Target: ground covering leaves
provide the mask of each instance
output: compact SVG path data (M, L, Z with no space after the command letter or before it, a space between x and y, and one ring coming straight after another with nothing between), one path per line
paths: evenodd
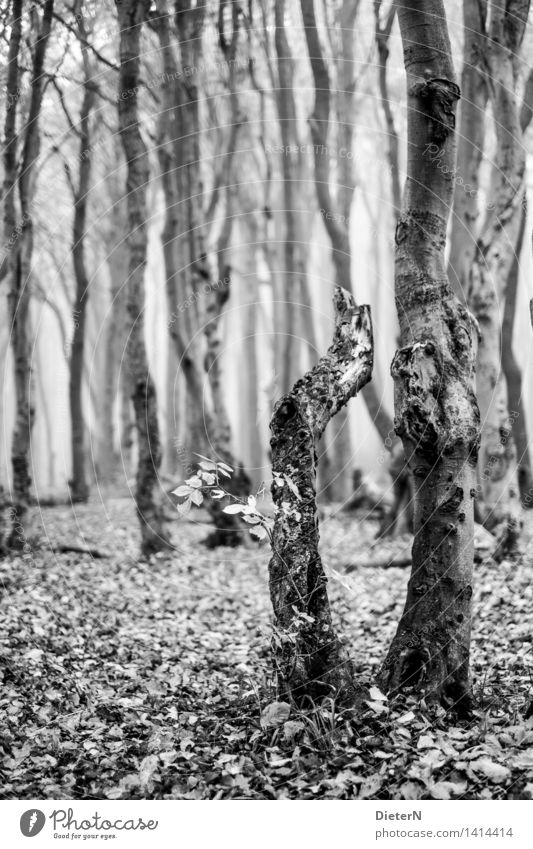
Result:
M145 561L138 559L139 537L130 500L110 498L103 503L72 507L52 507L40 510L40 542L32 550L0 562L0 666L3 679L0 697L1 790L3 798L362 799L533 798L533 721L523 717L531 697L532 639L531 533L527 531L524 557L518 564L485 562L476 566L472 665L477 706L472 720L459 722L443 710L433 713L408 693L391 704L375 686L375 675L400 617L409 569L402 568L345 567L369 547L377 523L352 515L328 515L322 523L322 545L335 617L361 680L371 689L363 709L341 713L331 701L303 715L276 699L269 659L271 616L267 577L268 547L208 550L200 544L207 528L200 522L174 520L175 553ZM100 559L78 552L53 553L58 542L74 542L107 554Z

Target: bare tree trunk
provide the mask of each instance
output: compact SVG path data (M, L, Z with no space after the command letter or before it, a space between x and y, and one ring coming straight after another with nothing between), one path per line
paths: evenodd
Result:
M486 2L470 2L463 0L464 59L461 80L462 98L459 105L459 127L455 176L456 186L454 194L448 272L450 283L460 301L468 302L470 277L478 231L480 174L479 170L482 162L485 142L485 116L489 92L484 61L486 46ZM427 156L434 161L437 167L441 167L439 147L428 149Z
M87 481L86 464L85 427L82 402L85 337L86 311L89 294L89 285L85 257L85 239L87 215L87 204L90 181L92 158L90 121L95 98L95 93L92 82L93 73L87 54L87 48L82 44L82 51L85 75L84 84L84 94L80 114L79 131L79 166L78 183L74 190L74 216L72 240L72 254L76 285L73 309L73 334L70 359L69 392L71 423L72 476L69 483L72 502L87 502L89 495L89 487ZM80 18L80 35L85 38L85 32Z
M269 567L270 590L276 625L273 641L273 655L281 696L302 705L309 704L331 695L341 704L352 704L357 696L352 664L334 631L326 588L326 580L318 548L319 538L316 498L316 445L328 421L371 379L373 352L372 330L369 307L356 307L353 297L345 290L335 288L336 323L333 342L327 353L276 405L271 422L271 441L273 474L272 495L277 508L272 543L273 554Z
M374 0L375 32L375 37L378 53L378 80L381 103L387 131L387 156L389 164L395 219L399 216L401 209L401 193L399 159L399 139L396 127L390 99L387 68L389 53L389 42L396 11L396 4L392 2L384 25L381 24L380 16L382 0Z
M443 0L399 0L398 12L407 76L408 108L408 172L401 213L396 232L396 298L402 344L393 361L397 431L415 479L413 566L404 610L381 673L381 684L389 692L409 684L431 701L439 701L458 710L468 709L471 700L469 670L473 552L475 472L479 434L479 416L474 393L474 330L467 312L454 295L446 275L444 249L454 183L424 154L428 144L436 145L443 167L453 168L455 108L460 93L454 75Z
M509 419L509 426L512 430L512 437L516 448L518 469L518 484L522 506L530 509L533 505L533 480L526 415L522 393L522 373L513 349L513 335L521 257L527 216L526 197L523 193L520 228L513 261L509 274L505 291L505 301L502 328L502 366L507 384Z
M35 414L31 360L31 331L30 324L31 270L33 251L33 228L32 205L35 195L35 169L40 149L40 136L39 123L44 87L44 61L51 28L54 0L45 0L40 28L33 49L30 105L23 138L22 160L18 169L16 152L17 142L16 124L19 71L18 64L22 23L22 2L13 0L13 13L8 62L7 101L5 123L4 172L4 226L6 235L12 244L9 249L8 264L10 283L9 297L11 317L11 333L15 370L16 419L12 440L11 455L13 474L13 495L12 528L8 543L10 547L21 549L28 541L25 525L30 498L31 475L29 459L32 428ZM21 219L17 227L15 193L18 187Z
M200 158L199 141L200 129L198 88L193 74L187 76L187 69L198 67L201 51L199 41L203 25L203 7L191 8L188 0L181 0L176 6L176 21L181 59L179 66L170 32L167 0L158 0L157 26L164 77L161 86L165 107L160 113L158 153L166 205L165 223L162 235L165 265L170 334L185 381L187 424L182 452L182 463L189 469L196 460L195 452L203 453L208 444L204 413L200 337L197 331L200 326L200 316L205 315L203 286L209 279L202 215L203 188L200 173Z
M121 461L126 478L128 480L133 470L134 449L135 441L135 419L132 402L132 395L131 382L127 368L123 367L120 372L120 399L121 403L120 408L120 453Z
M221 185L226 203L225 223L217 244L218 280L213 280L206 251L202 201L199 146L200 126L197 103L187 102L194 95L168 83L179 78L169 27L166 0L158 0L158 34L166 80L162 87L166 106L161 114L159 156L166 202L166 215L163 239L169 306L171 312L169 326L190 399L192 453L188 467L197 462L197 453L211 456L214 448L216 457L236 469L229 484L230 492L239 496L250 493L250 481L233 456L230 424L226 411L220 363L220 315L230 291L230 268L224 259L231 233L232 211L229 206L231 193L228 187L233 178L231 170L240 120L237 94L234 83L235 57L239 31L239 12L236 3L231 3L233 28L231 43L227 47L229 61L232 126ZM210 547L221 545L235 546L246 540L240 518L224 513L221 503L213 499L207 505L215 527L204 542ZM179 237L178 210L185 184L187 193L187 258L189 262L185 283L188 297L180 303L180 250L185 244ZM197 10L183 8L177 26L182 54L182 63L186 64L184 51L192 49L191 38L199 39L201 24ZM199 326L198 316L200 300L208 305L201 310L205 319L204 332L207 342L204 364L200 365L199 341L194 341L195 331ZM204 378L211 388L211 399L204 399ZM221 31L220 44L225 46L224 35ZM187 134L195 141L186 144ZM224 14L224 2L220 8Z
M479 483L482 497L483 523L490 529L504 522L513 533L519 524L519 506L515 446L510 434L507 392L501 365L501 308L507 283L513 264L520 226L525 165L525 154L521 140L520 109L515 90L518 63L530 4L516 0L506 5L499 0L490 3L490 23L485 58L489 76L496 143L496 152L489 194L492 201L476 244L470 279L471 308L479 324L481 333L477 362L477 392L483 428L480 451Z
M40 408L44 425L46 441L47 475L47 489L52 493L55 488L55 471L54 432L52 417L50 413L48 398L45 389L43 377L43 365L44 359L41 352L41 345L38 341L37 350L38 361L37 364L37 384L40 402Z
M110 279L110 304L106 313L102 332L104 348L102 383L99 410L99 437L97 449L97 459L98 481L105 484L115 483L119 474L120 457L115 445L116 441L115 404L120 393L119 373L121 360L127 345L125 321L126 307L126 292L123 282L123 270L128 266L128 255L127 246L124 240L126 229L120 209L120 203L116 201L113 208L113 221L110 234L106 239L106 253ZM128 399L127 407L131 406Z
M283 199L285 223L285 231L283 241L285 275L283 289L285 304L285 325L283 329L283 346L281 382L282 391L286 392L293 383L298 371L298 358L300 349L298 312L297 303L303 289L302 280L305 274L305 263L297 204L301 189L301 162L299 150L294 156L290 151L291 146L296 143L297 131L297 118L294 94L294 62L287 37L286 22L287 7L286 0L275 0L275 25L274 40L277 58L278 73L275 93L282 146Z
M120 35L119 127L128 169L126 189L129 226L127 242L129 254L129 266L127 314L129 319L126 359L131 387L138 441L138 459L135 501L141 528L142 554L148 555L166 548L169 544L163 529L162 511L156 493L161 458L156 389L149 371L144 338L144 276L147 244L146 223L146 188L149 177L148 154L140 132L137 99L139 83L141 29L149 8L148 0L116 0L119 17Z

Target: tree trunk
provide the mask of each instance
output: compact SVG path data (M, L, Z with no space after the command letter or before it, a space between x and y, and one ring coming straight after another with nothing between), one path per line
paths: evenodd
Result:
M233 158L240 119L235 81L235 59L239 30L239 12L236 4L232 3L233 34L228 49L232 127L221 184L226 202L224 225L217 244L218 279L213 280L206 250L200 168L200 126L197 90L183 89L171 40L166 1L158 0L158 33L165 78L162 88L166 105L161 115L159 153L166 204L163 244L170 314L169 327L191 402L187 407L191 418L191 453L189 467L194 466L199 452L225 462L236 470L227 487L236 496L250 495L250 481L233 456L230 424L226 411L220 361L220 322L222 309L229 296L231 270L225 259L231 233L232 211L230 207ZM204 542L210 547L222 545L234 546L248 540L239 517L224 513L221 503L212 499L207 506L215 527ZM183 64L187 66L186 53L194 48L196 58L200 53L199 40L202 23L197 10L181 10L177 25ZM178 216L185 185L187 194L186 228L181 224L181 232L188 237L185 243L181 237ZM199 314L203 315L206 346L204 364L200 365ZM185 246L188 252L185 277L179 270L185 265L180 249ZM204 384L206 377L211 391L211 398L205 396ZM224 35L221 29L220 42L225 46ZM185 291L188 297L180 301Z
M334 631L326 588L326 580L318 548L319 538L316 498L316 445L328 422L371 378L373 350L371 321L369 307L356 307L353 297L345 290L335 288L335 331L332 345L326 355L276 404L271 423L271 440L273 473L272 496L277 509L272 541L272 556L269 566L270 591L275 617L273 644L274 661L281 696L301 705L310 704L326 696L335 697L340 704L354 703L356 695L352 664Z
M478 237L470 277L470 303L481 330L477 362L477 392L483 426L480 451L479 483L482 500L483 522L489 530L503 523L513 530L519 522L519 505L515 446L510 434L507 394L501 362L502 307L506 285L512 268L520 227L525 165L525 153L521 139L520 110L516 94L517 65L521 50L529 4L517 0L504 7L499 0L490 3L490 24L485 57L489 76L496 145L496 152L489 192L490 199L484 224Z
M502 328L502 366L507 384L508 395L509 425L517 454L518 472L518 484L522 506L530 509L533 505L533 480L526 415L522 393L522 371L513 351L513 335L520 267L520 259L522 251L527 216L526 195L523 195L520 228L514 256L505 291L505 301Z
M454 193L448 271L449 280L458 298L464 303L468 302L470 273L475 253L476 240L478 232L480 172L485 142L485 115L489 93L484 61L486 46L486 3L463 1L464 59L461 80L462 98L459 105L459 125L456 169L454 173L456 188ZM436 166L441 168L439 147L429 150L427 155L434 160Z
M18 164L16 154L17 142L16 119L19 99L18 92L19 68L18 64L22 25L22 2L13 0L13 13L8 62L7 99L5 123L4 170L4 227L9 246L8 265L10 280L9 301L10 305L11 331L15 371L16 418L12 439L11 454L13 474L12 527L8 542L9 547L21 550L28 542L26 520L30 499L30 455L31 435L35 414L31 361L32 351L30 317L31 283L31 270L33 250L33 229L32 206L35 195L35 169L40 149L40 133L39 124L44 86L44 61L51 28L54 0L45 0L40 29L33 49L30 104L24 131L22 161ZM18 187L21 217L17 226L15 194Z
M70 360L69 395L71 422L72 477L69 483L72 502L87 502L89 494L86 471L85 427L82 400L86 314L89 292L89 284L85 259L85 240L87 213L87 205L92 161L90 120L95 97L95 93L92 84L92 71L87 55L87 48L82 45L82 50L85 70L84 93L79 122L79 168L78 183L74 198L74 212L72 252L76 286L73 308L73 333Z
M381 24L380 17L382 0L374 0L375 32L375 39L378 52L378 79L380 99L385 122L387 137L387 156L390 173L393 206L395 220L399 216L401 209L401 192L399 158L399 139L394 118L389 91L387 67L389 54L389 42L396 11L395 3L392 3L384 25Z
M299 172L299 166L295 167L293 154L288 152L293 144L297 122L293 92L293 60L287 38L285 25L286 7L286 0L275 0L275 35L274 39L277 58L278 74L277 89L275 93L282 146L286 153L282 157L283 185L283 202L285 222L284 245L284 268L285 276L283 288L285 304L285 324L283 328L282 345L283 351L281 381L282 391L286 392L292 384L298 369L298 358L297 315L296 305L300 287L300 276L303 272L303 264L296 206Z
M379 678L385 691L395 691L406 685L457 710L467 710L470 704L469 655L472 587L475 475L479 429L479 416L473 388L474 374L474 329L467 312L451 291L445 268L445 240L454 183L426 154L427 144L436 145L440 162L453 169L455 105L460 93L454 75L443 0L399 0L398 11L407 77L408 107L408 171L401 215L397 226L395 288L402 346L393 359L392 370L395 386L396 429L415 479L413 566L404 610Z
M140 74L140 39L142 26L149 9L148 0L116 0L119 17L120 33L119 128L128 170L126 190L129 227L127 242L129 255L127 292L128 340L126 351L126 362L131 386L138 442L138 458L135 501L141 528L142 554L147 555L160 551L169 545L163 529L162 511L156 494L161 457L156 389L149 371L144 338L144 278L147 244L146 221L146 188L149 177L148 153L140 132L137 103Z

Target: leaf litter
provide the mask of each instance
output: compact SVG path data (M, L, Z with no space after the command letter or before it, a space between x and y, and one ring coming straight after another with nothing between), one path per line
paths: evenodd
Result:
M2 798L197 799L366 799L533 798L533 719L524 720L524 710L531 697L531 532L523 560L517 564L485 562L477 565L471 665L477 706L470 721L458 722L442 709L431 712L411 694L389 701L374 680L401 613L409 570L356 568L346 575L341 567L354 551L370 549L376 523L336 514L323 521L321 535L334 617L354 659L358 679L368 687L368 699L357 710L341 711L329 701L311 711L299 712L277 697L270 665L271 613L267 580L268 546L210 551L200 545L207 528L198 518L193 522L174 519L175 552L146 561L137 559L139 541L131 502L116 498L103 504L42 508L43 543L31 553L0 561L0 654L1 658L0 727ZM114 554L97 560L87 554L51 552L55 540L77 538Z

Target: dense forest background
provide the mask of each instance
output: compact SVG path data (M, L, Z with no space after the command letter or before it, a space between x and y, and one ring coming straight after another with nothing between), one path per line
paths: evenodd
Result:
M222 309L219 362L233 449L256 486L269 478L268 425L273 403L281 394L290 356L293 378L315 362L330 341L334 275L330 235L315 184L314 147L323 144L311 131L315 89L298 3L285 3L286 68L279 64L274 6L263 2L244 9L234 45L221 50L218 3L206 5L191 59L176 57L175 83L191 84L199 101L190 132L199 155L197 212L212 264L231 268L231 284L218 287L228 298ZM94 488L112 484L126 489L135 469L135 438L124 375L125 334L121 327L126 283L125 162L117 127L118 25L115 11L87 1L78 13L72 4L56 3L45 60L39 158L34 170L31 204L34 235L30 313L35 421L32 432L31 473L37 497L68 496L72 467L69 367L78 316L73 249L74 202L82 163L90 161L83 240L87 284L81 397L87 482ZM395 183L405 178L405 144L394 145L390 130L405 139L406 108L402 50L396 20L387 41L386 109L380 95L380 65L373 4L338 2L317 5L317 24L330 77L331 111L325 150L318 155L328 163L334 206L327 212L346 232L351 247L347 264L358 301L372 305L375 343L374 391L376 404L392 428L393 390L390 368L398 333L394 296ZM177 324L188 328L185 345L199 364L201 397L194 404L210 403L209 378L202 365L208 298L200 296L190 307L186 287L173 301L167 293L165 264L166 90L164 58L157 32L157 12L152 22L143 28L139 110L142 133L149 155L146 216L148 243L145 295L146 352L157 391L164 482L174 481L189 463L191 428L182 360L169 336ZM334 470L323 482L322 493L341 501L349 496L353 468L360 468L382 486L390 487L383 438L362 397L351 403L347 422L330 430L324 443ZM522 396L528 431L533 417L531 338L528 305L531 294L531 250L526 237L520 255L513 347L523 373ZM0 477L7 489L11 481L10 455L15 413L14 369L8 322L1 327L2 381ZM463 34L461 3L447 6L456 69L462 66ZM495 140L488 112L479 207L488 196ZM31 94L29 55L23 57L17 100L22 128ZM87 82L93 95L85 142L80 143L80 122ZM182 198L173 209L185 235L189 213ZM528 76L529 32L523 50L518 89ZM294 300L293 345L287 346L287 315ZM9 7L3 17L3 51L7 59ZM9 316L6 277L2 285L3 315ZM349 43L350 55L339 58L343 39ZM217 255L217 240L224 239L224 260ZM523 143L529 155L532 134L526 132ZM379 26L385 26L389 9L382 8ZM178 273L185 277L191 272L183 260ZM6 63L1 87L6 106ZM223 23L229 40L230 22Z

